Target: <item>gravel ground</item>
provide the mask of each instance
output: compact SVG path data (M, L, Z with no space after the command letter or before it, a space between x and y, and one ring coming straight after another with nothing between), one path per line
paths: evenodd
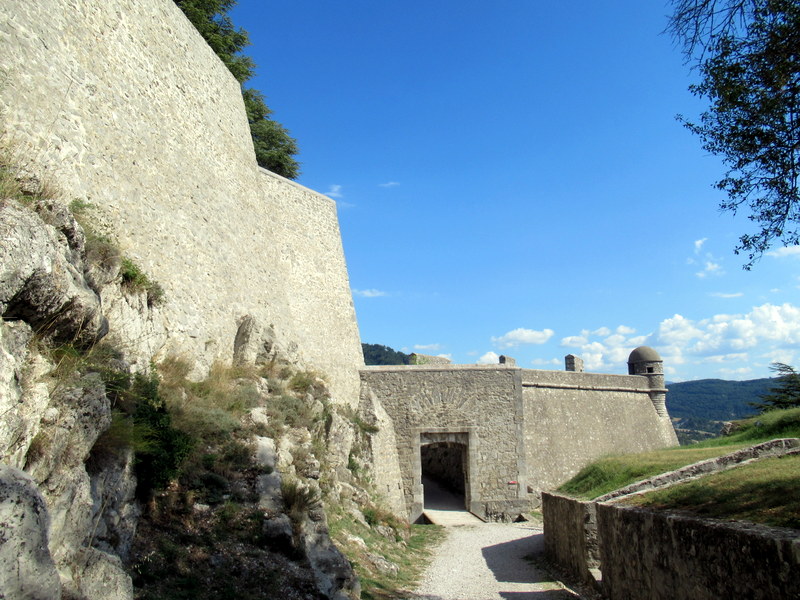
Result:
M475 525L448 527L448 536L439 549L416 592L418 600L575 600L582 597L562 586L544 571L533 565L525 556L542 554L544 542L541 528L524 523L507 524L486 523Z

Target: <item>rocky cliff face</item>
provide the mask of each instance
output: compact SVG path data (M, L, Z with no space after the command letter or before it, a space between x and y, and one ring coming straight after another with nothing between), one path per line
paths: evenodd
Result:
M84 465L98 437L110 425L111 409L103 381L98 375L68 367L68 353L85 351L106 334L109 326L102 312L99 291L101 286L114 285L115 265L87 264L85 236L64 205L39 201L27 209L12 201L1 201L0 206L0 235L4 241L0 253L0 311L3 317L0 333L0 453L3 466L3 514L4 536L18 546L17 551L4 549L0 571L6 597L55 598L63 587L65 597L131 597L131 584L118 556L95 547L92 539L106 511L135 517L127 491L132 487L126 457L122 456L112 469L120 485L114 492L115 502L102 507L93 493L93 482Z
M195 585L198 598L249 582L243 598L279 593L286 598L358 598L359 585L350 564L331 541L321 497L358 511L357 498L366 503L368 497L347 468L357 428L341 411L329 405L325 381L284 362L268 328L246 317L240 324L234 366L220 367L216 382L191 382L185 358L157 356L164 329L158 305L147 289L132 285L117 253L83 231L65 205L39 200L24 206L14 200L0 200L0 407L0 598L126 599L171 585ZM156 358L173 367L160 384L148 365Z

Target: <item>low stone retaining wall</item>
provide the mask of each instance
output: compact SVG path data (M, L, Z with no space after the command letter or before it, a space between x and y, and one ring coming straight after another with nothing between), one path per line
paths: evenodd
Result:
M553 493L542 493L546 556L563 572L565 577L579 583L597 583L592 571L602 570L602 593L611 600L716 600L724 598L763 600L800 599L800 532L796 530L698 518L665 511L656 511L609 503L628 495L670 485L722 470L763 457L798 453L799 439L789 438L774 440L638 482L592 501L584 501Z
M782 529L749 524L723 522L617 505L597 504L597 516L604 594L611 600L717 600L724 598L758 600L800 599L800 536L796 530Z
M589 569L599 567L600 559L596 533L596 504L592 502L583 502L566 496L545 492L542 495L543 524L545 540L545 551L549 560L556 564L566 577L577 582L594 584L595 580Z

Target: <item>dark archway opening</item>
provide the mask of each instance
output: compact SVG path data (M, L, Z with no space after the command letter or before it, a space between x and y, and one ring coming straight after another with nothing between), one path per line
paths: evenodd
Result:
M424 509L462 511L466 509L466 488L468 475L466 465L467 445L454 442L435 442L421 447L421 463L424 504Z

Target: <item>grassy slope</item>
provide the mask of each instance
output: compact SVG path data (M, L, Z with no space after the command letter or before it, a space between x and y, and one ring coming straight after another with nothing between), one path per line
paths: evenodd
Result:
M663 508L678 508L720 518L744 519L757 522L795 527L800 526L800 465L797 458L788 458L764 461L646 495L640 502ZM800 437L800 408L781 411L772 411L743 421L741 429L731 436L711 440L689 447L683 447L638 454L605 457L588 466L558 490L582 498L591 499L639 480L676 469L701 460L723 455L745 446L780 437Z
M684 510L705 517L750 521L770 525L800 529L800 454L778 458L770 458L738 467L697 480L632 498L628 503L655 508Z

